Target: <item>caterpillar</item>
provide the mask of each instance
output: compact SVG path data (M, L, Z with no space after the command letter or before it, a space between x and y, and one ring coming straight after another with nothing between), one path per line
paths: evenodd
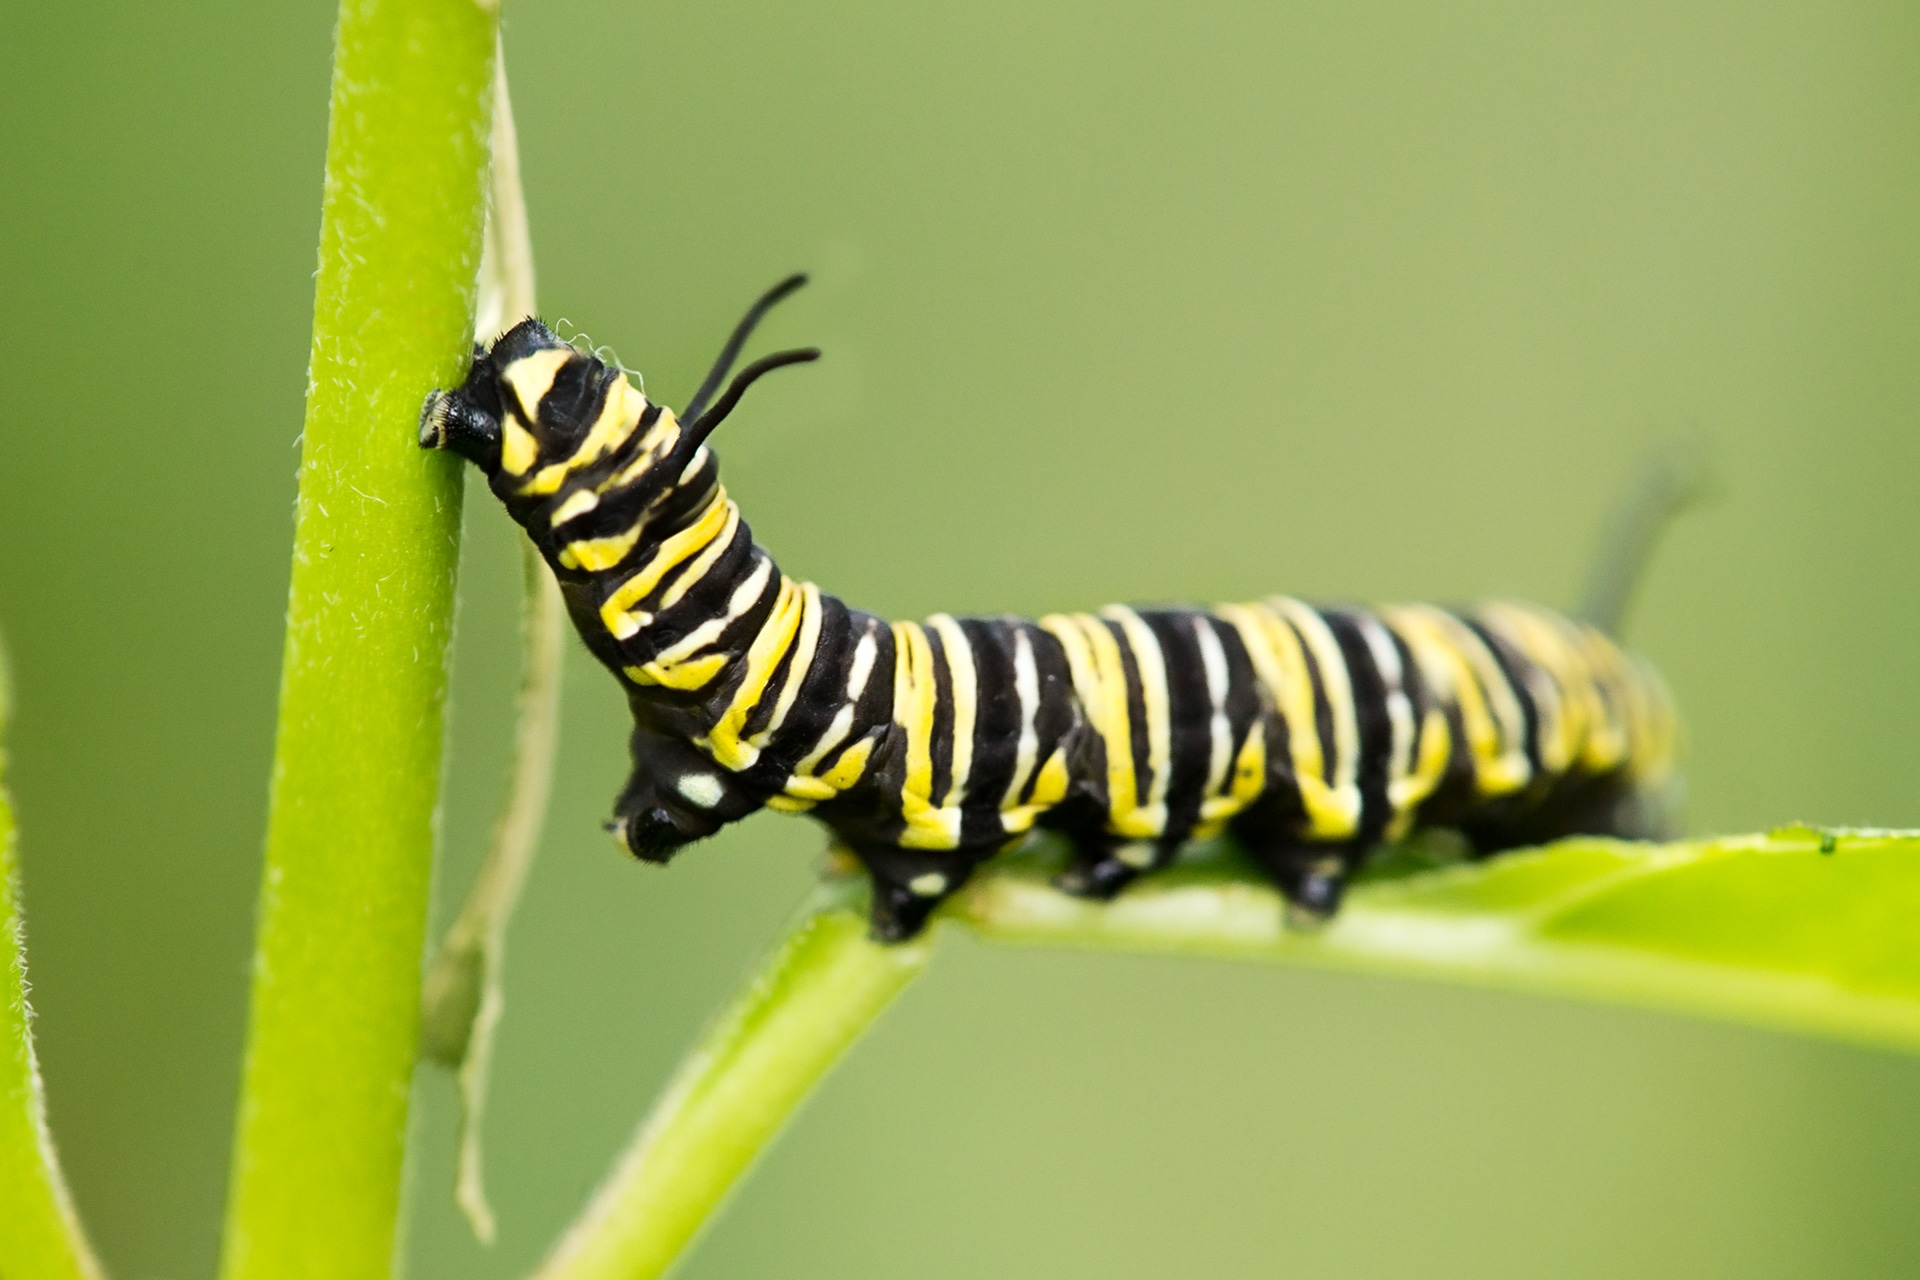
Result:
M530 317L477 353L463 384L427 397L419 442L470 459L552 568L581 639L622 685L633 715L632 772L607 827L635 857L654 863L760 809L809 813L826 825L872 876L872 933L884 942L910 938L980 864L1043 826L1063 833L1074 853L1056 882L1063 891L1105 899L1170 862L1183 843L1229 830L1303 917L1328 917L1370 849L1420 828L1456 828L1482 853L1579 833L1642 837L1659 831L1672 778L1677 722L1661 680L1599 627L1528 604L1317 606L1282 597L1210 608L1121 608L1040 618L947 616L892 624L782 573L729 499L707 440L754 381L774 369L819 358L815 348L775 353L749 364L715 397L761 317L806 280L794 275L753 304L681 415L651 400L616 367L573 347Z

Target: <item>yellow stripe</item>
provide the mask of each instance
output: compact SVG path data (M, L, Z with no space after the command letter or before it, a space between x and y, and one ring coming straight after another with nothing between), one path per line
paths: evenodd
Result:
M836 791L843 791L855 785L860 779L866 768L877 740L874 735L863 739L847 750L821 780Z
M728 502L726 516L720 531L699 555L662 595L657 612L663 612L677 604L687 593L700 584L733 543L740 520L737 504Z
M962 628L951 615L939 614L928 619L927 625L939 634L949 673L954 709L951 750L950 783L942 803L949 807L958 806L964 799L971 769L977 708L977 674L970 645Z
M1432 795L1444 775L1451 753L1451 728L1445 715L1438 707L1430 707L1421 721L1418 757L1413 771L1406 784L1407 808L1396 819L1396 826L1386 833L1388 839L1397 839L1404 835L1417 811L1417 806Z
M1141 685L1151 778L1145 800L1131 817L1133 829L1147 836L1159 836L1165 832L1167 814L1165 800L1170 778L1171 733L1170 706L1164 655L1154 631L1134 611L1118 605L1102 610L1102 616L1119 623L1134 658Z
M701 623L678 641L660 652L648 666L666 668L685 661L694 654L718 641L729 625L747 612L764 596L767 583L775 571L772 561L762 555L755 562L755 568L735 589L724 612Z
M1235 757L1228 794L1207 799L1202 804L1199 821L1194 830L1194 837L1204 839L1217 834L1226 821L1256 800L1266 788L1266 759L1265 724L1257 718L1250 727L1239 751Z
M947 813L931 804L932 768L930 748L936 697L930 645L922 628L915 623L892 623L896 647L894 718L906 736L905 772L899 798L906 827L899 841L904 848L952 849L958 843L957 823L949 825Z
M579 355L571 347L545 348L532 352L513 361L500 374L500 379L512 389L518 400L521 415L530 422L535 420L540 402L549 390L559 370L570 360Z
M530 467L538 456L538 445L536 440L520 422L511 410L502 415L502 468L512 475L520 475Z
M1238 631L1260 681L1272 697L1286 725L1292 773L1308 819L1307 835L1319 839L1341 839L1357 830L1358 806L1344 803L1327 780L1326 756L1319 735L1312 683L1299 635L1269 609L1260 606L1228 605L1214 611Z
M640 537L646 522L645 514L623 533L597 538L583 539L567 544L560 552L558 558L563 567L596 572L616 567L629 554Z
M699 744L720 766L736 772L753 766L760 753L760 748L741 739L740 731L756 706L776 666L792 644L803 613L804 595L792 580L782 575L775 605L748 648L745 671L723 714Z
M1134 765L1124 666L1119 646L1110 629L1101 620L1088 614L1052 615L1041 620L1040 625L1063 641L1077 695L1092 727L1104 741L1107 767L1108 831L1127 838L1147 838L1159 833L1155 830L1140 830L1135 817L1140 808Z
M1471 631L1448 613L1428 605L1383 606L1381 614L1407 642L1421 668L1422 675L1439 697L1459 710L1479 794L1488 797L1507 794L1526 785L1532 773L1523 748L1524 725L1519 707L1492 657ZM1480 674L1491 667L1495 685L1484 685Z
M1536 641L1544 639L1528 630L1525 619L1494 605L1482 605L1474 611L1475 620L1505 643L1517 650L1522 657L1521 678L1535 710L1535 741L1542 771L1549 776L1563 775L1573 758L1575 745L1568 737L1574 727L1563 685L1564 661L1555 664L1556 655Z
M1585 658L1592 681L1594 716L1582 759L1582 768L1597 775L1617 768L1628 758L1630 747L1626 683L1629 678L1621 651L1599 631L1579 624L1568 623Z
M1532 779L1532 766L1527 756L1525 717L1517 695L1498 660L1478 635L1457 618L1440 610L1432 610L1451 647L1461 655L1486 698L1486 705L1498 726L1504 749L1490 776L1482 780L1481 789L1484 794L1498 794L1522 788Z
M1009 835L1018 835L1030 830L1038 815L1055 806L1064 798L1071 781L1064 749L1056 749L1041 767L1035 779L1033 791L1027 804L1008 809L1003 814L1003 826Z
M863 694L876 658L878 648L870 622L863 631L853 653L847 685L842 704L828 728L808 755L798 762L785 787L792 793L798 795L813 795L813 790L805 785L814 781L810 776L819 763L842 742L851 730L859 700ZM829 798L820 794L819 799Z
M611 384L601 412L580 445L569 457L544 468L522 487L522 494L536 496L556 492L567 477L617 448L629 438L647 407L646 398L623 377L619 376Z
M817 799L796 797L788 794L776 794L767 798L765 804L767 808L783 813L803 813L813 808L818 801ZM828 789L827 793L819 799L830 798L833 793Z
M780 728L795 702L810 671L816 654L823 613L818 586L809 582L800 585L800 623L792 660L769 721L763 729L749 738L749 743L757 749L764 748Z
M662 541L642 568L618 587L601 606L600 614L604 625L615 638L624 640L637 633L652 618L650 614L630 614L628 610L654 590L667 573L712 541L718 532L738 516L723 487L716 490L715 499L693 524Z
M601 483L598 491L602 493L625 486L640 477L678 444L681 432L673 411L663 407L654 424L635 446L635 458L619 471Z
M1357 830L1362 802L1357 782L1360 749L1356 711L1349 670L1336 638L1318 612L1296 600L1276 596L1265 603L1279 612L1301 635L1314 656L1320 676L1321 689L1330 709L1336 756L1329 779L1332 803L1343 816L1342 837Z
M628 666L622 669L635 683L643 685L657 685L684 691L702 688L726 667L729 658L727 654L712 654L695 660L664 665L656 661L642 666Z

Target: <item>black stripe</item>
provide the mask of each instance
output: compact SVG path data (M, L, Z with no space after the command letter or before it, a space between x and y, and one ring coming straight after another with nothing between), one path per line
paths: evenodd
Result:
M954 715L952 680L947 653L939 632L932 627L923 625L922 630L931 652L935 698L929 745L931 764L930 801L937 806L944 807L951 803Z
M1139 614L1159 641L1166 670L1170 721L1168 815L1163 838L1170 840L1184 839L1198 819L1211 763L1213 710L1204 661L1194 627L1208 624L1205 615L1192 610L1159 610Z
M1538 784L1549 779L1542 767L1539 748L1540 716L1526 678L1530 662L1489 629L1476 616L1462 612L1455 615L1481 639L1491 653L1519 703L1523 713L1525 753L1532 773L1531 784Z
M853 628L848 610L841 600L823 593L820 598L821 614L819 637L813 660L785 721L768 742L761 760L776 772L781 784L800 760L812 752L845 702L845 687L858 634Z
M1362 844L1376 842L1393 814L1386 789L1392 748L1392 726L1387 710L1387 685L1354 613L1342 610L1318 610L1338 643L1347 670L1357 726L1358 764L1356 775L1362 802L1357 838Z
M973 651L977 685L977 702L972 761L962 818L961 843L968 848L1000 843L1006 838L999 805L1012 781L1022 724L1014 655L1015 620L967 618L958 622Z
M1057 749L1067 746L1069 771L1077 783L1097 787L1100 807L1106 810L1104 752L1100 751L1097 764L1086 763L1087 753L1096 749L1084 740L1098 738L1085 723L1072 682L1071 669L1063 643L1049 631L1023 620L1019 625L1028 637L1035 661L1040 706L1035 714L1037 746L1033 770L1024 784L1019 801L1030 803L1042 769Z
M1230 793L1235 775L1233 767L1250 731L1262 724L1266 716L1261 686L1237 628L1209 615L1207 619L1225 654L1228 674L1228 690L1225 704L1230 730L1232 758L1222 784L1222 794Z

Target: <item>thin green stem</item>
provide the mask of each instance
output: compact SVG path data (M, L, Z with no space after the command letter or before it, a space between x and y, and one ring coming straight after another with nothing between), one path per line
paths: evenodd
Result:
M537 1272L538 1280L644 1280L661 1274L682 1253L730 1189L824 1074L927 964L932 939L888 947L869 940L861 889L841 883L823 888L702 1037L589 1206Z
M337 27L312 348L282 686L244 1072L222 1264L223 1277L359 1279L390 1273L398 1218L409 1083L419 1037L420 977L433 848L461 494L458 460L417 448L417 415L426 392L457 380L465 366L482 232L496 14L468 0L343 0Z
M31 1034L31 1011L28 1005L23 921L20 909L16 832L4 778L5 756L0 750L0 1207L0 1276L36 1280L99 1280L103 1273L88 1246L63 1179L46 1120L43 1091ZM9 712L9 688L4 651L0 651L0 734L4 734Z
M993 941L1301 964L1497 986L1676 1010L1920 1052L1920 950L1910 945L1911 922L1920 912L1920 832L1792 827L1765 835L1655 846L1585 838L1469 864L1435 841L1386 851L1330 924L1293 920L1278 893L1228 846L1213 843L1106 903L1068 897L1052 886L1062 851L1047 844L999 860L946 904L938 917ZM640 1280L665 1271L807 1092L928 959L931 933L901 948L869 942L857 882L841 878L823 887L815 904L697 1048L584 1214L537 1274L536 1280Z
M486 860L428 973L424 990L423 1053L457 1072L463 1105L455 1198L479 1239L492 1243L496 1225L485 1191L481 1139L494 1034L505 1006L501 982L507 930L535 856L548 805L556 757L564 638L564 605L553 575L531 543L522 539L523 595L523 659L514 750L506 800L494 827ZM476 336L488 342L535 310L534 265L503 53L496 58L492 136L492 177Z

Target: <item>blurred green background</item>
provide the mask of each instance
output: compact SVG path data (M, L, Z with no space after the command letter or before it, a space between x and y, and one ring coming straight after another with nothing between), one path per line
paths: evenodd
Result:
M1724 496L1674 531L1640 599L1633 640L1665 669L1690 720L1693 829L1750 830L1789 819L1920 825L1920 581L1920 435L1920 11L1903 4L1243 4L697 5L511 1L506 24L545 311L613 346L668 403L681 402L746 300L796 266L818 282L770 323L766 343L820 342L828 360L760 388L721 438L732 492L787 569L894 616L1259 595L1573 598L1607 501L1643 447L1687 428L1715 441ZM34 998L54 1124L85 1216L117 1277L205 1276L216 1255L274 708L324 143L331 8L214 3L10 5L0 51L0 347L11 355L0 447L0 609L18 684L13 779L23 825ZM1910 1276L1920 1240L1920 1062L1652 1014L1354 977L1146 959L990 950L958 937L750 1178L683 1274L717 1276ZM660 873L622 860L597 828L624 770L623 706L577 648L567 679L565 760L542 859L515 928L488 1146L503 1238L482 1251L449 1205L454 1099L446 1078L420 1079L410 1275L510 1277L530 1265L596 1180L700 1022L804 890L821 841L809 823L763 816ZM503 515L476 490L462 588L440 919L471 877L503 776L516 657L517 551Z

